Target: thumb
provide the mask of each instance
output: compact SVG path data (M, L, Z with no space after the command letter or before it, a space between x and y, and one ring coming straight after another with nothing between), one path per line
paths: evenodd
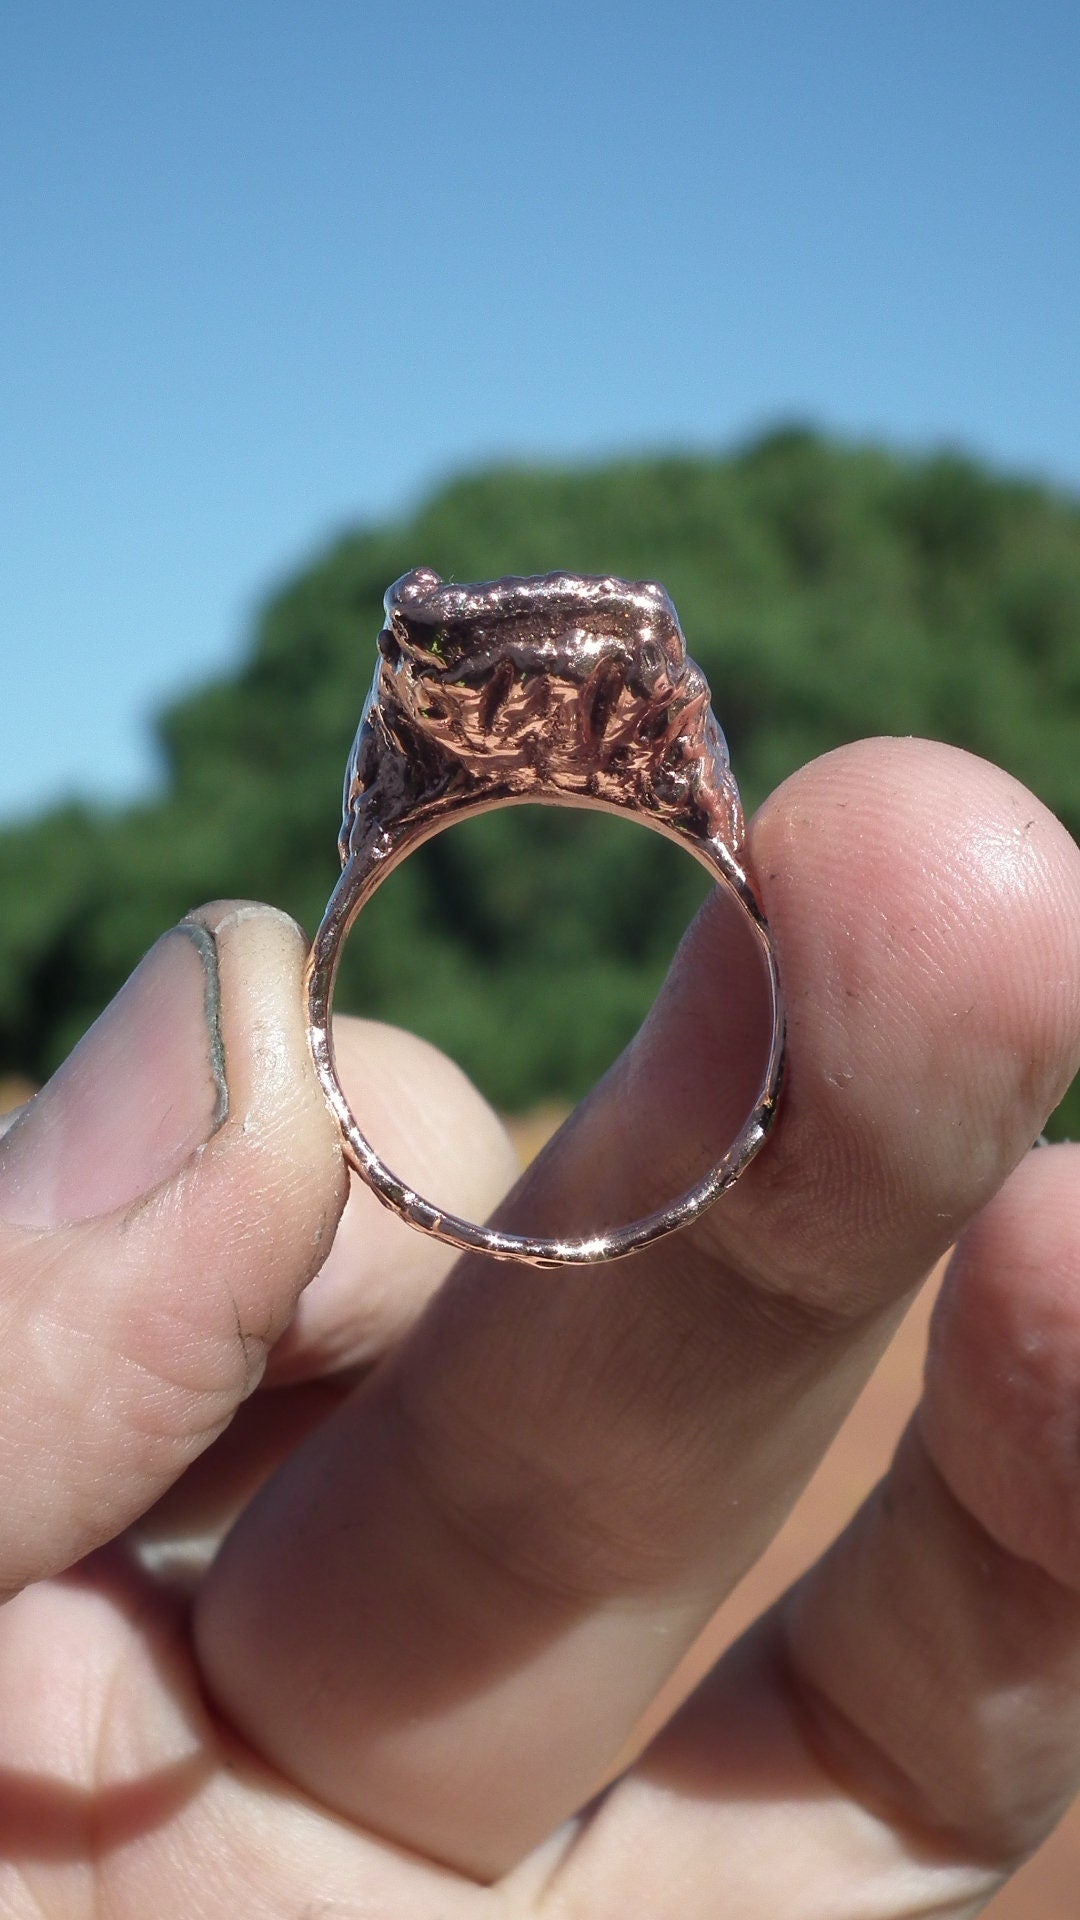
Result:
M0 1595L65 1567L136 1519L219 1433L260 1378L267 1350L288 1322L299 1293L324 1259L348 1190L338 1139L310 1064L300 986L306 944L295 923L267 907L218 902L163 935L60 1070L0 1139Z

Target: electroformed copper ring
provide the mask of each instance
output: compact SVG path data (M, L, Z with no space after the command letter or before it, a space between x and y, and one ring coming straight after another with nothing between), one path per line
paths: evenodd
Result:
M388 589L375 676L348 763L339 846L343 870L313 944L307 970L309 1038L320 1081L339 1125L346 1159L384 1204L412 1226L456 1247L545 1267L617 1259L689 1223L733 1184L762 1145L775 1119L783 1066L784 1017L772 937L743 860L745 820L706 678L688 655L673 603L659 584L566 574L457 586L418 568ZM629 813L686 848L738 901L761 947L771 993L772 1033L754 1108L723 1158L679 1199L635 1221L581 1239L515 1235L466 1221L431 1204L384 1164L357 1124L336 1074L330 1023L334 980L344 943L358 914L385 878L423 842L465 816L528 801Z

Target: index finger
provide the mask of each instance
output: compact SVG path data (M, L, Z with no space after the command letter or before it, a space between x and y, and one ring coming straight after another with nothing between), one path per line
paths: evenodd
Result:
M300 1451L239 1523L203 1596L197 1626L201 1655L214 1695L259 1749L320 1798L408 1844L490 1877L588 1797L653 1691L782 1518L875 1359L909 1291L1026 1150L1074 1071L1080 1046L1080 856L1063 828L1011 779L969 756L919 742L881 741L829 755L782 788L754 825L752 854L778 945L790 1016L790 1078L777 1135L737 1188L691 1230L612 1268L552 1276L465 1260L395 1361ZM767 1038L760 980L715 900L696 921L644 1032L512 1202L522 1226L577 1224L585 1195L634 1207L698 1156L717 1113L737 1121Z

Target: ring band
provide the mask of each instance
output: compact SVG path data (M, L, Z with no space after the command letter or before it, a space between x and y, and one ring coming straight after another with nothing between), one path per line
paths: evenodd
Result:
M660 585L560 573L465 586L447 585L429 569L416 569L394 584L386 595L378 663L346 772L340 851L343 870L312 946L306 975L309 1039L318 1076L339 1126L346 1159L382 1202L410 1225L457 1248L548 1267L617 1259L689 1223L734 1183L764 1142L775 1119L784 1061L784 1015L773 942L745 863L743 811L706 679L688 656L674 606ZM355 1120L335 1070L331 1025L334 980L345 941L358 914L385 878L422 843L460 819L495 808L531 801L631 815L686 848L741 905L763 956L770 989L772 1028L766 1063L752 1110L724 1157L681 1197L633 1222L578 1239L516 1235L463 1220L428 1201L385 1165Z

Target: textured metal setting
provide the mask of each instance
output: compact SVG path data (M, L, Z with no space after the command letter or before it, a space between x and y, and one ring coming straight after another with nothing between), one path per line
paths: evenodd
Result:
M771 938L743 860L744 825L740 800L704 675L688 656L674 607L661 585L560 573L465 586L447 585L429 569L417 569L388 589L375 676L347 766L340 848L343 870L312 948L308 966L309 1036L318 1073L339 1124L347 1160L386 1204L412 1225L455 1246L547 1266L617 1258L689 1222L731 1185L761 1146L775 1116L783 1062L783 1012ZM628 812L685 847L740 901L758 940L768 973L774 1016L771 1042L755 1107L728 1152L688 1193L638 1221L604 1229L588 1239L544 1239L478 1226L437 1209L385 1166L356 1124L335 1072L330 1021L333 984L343 944L358 913L384 878L419 844L463 816L526 801Z

